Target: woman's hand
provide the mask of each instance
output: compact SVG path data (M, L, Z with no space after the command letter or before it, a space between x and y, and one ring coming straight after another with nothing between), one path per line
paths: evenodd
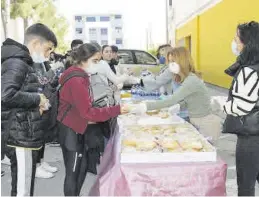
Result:
M130 110L128 109L130 109L129 106L124 104L125 105L121 105L121 114L125 114L129 113Z
M174 115L180 112L180 106L181 105L177 104L172 106L168 109L169 114Z

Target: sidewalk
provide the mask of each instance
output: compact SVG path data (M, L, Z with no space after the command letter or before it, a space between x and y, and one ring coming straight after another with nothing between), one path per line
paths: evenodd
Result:
M62 153L59 147L46 147L45 160L54 166L58 166L59 170L54 178L50 179L36 179L35 190L35 196L63 196L64 167L62 157ZM235 165L235 153L236 137L233 135L222 135L219 140L218 155L228 164L227 185L227 190L228 196L236 196L237 194L236 180ZM2 191L1 196L10 196L11 184L10 167L3 165L2 168L6 173L4 177L2 177L2 181L1 185ZM210 96L227 96L228 90L214 86L208 84ZM91 174L88 174L83 187L81 195L86 196L89 190L94 182L95 176ZM257 184L256 195L259 195L259 189Z

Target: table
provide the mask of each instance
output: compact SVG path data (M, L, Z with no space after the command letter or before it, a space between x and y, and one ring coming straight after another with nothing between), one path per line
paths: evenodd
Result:
M226 178L227 166L225 162L220 159L215 162L183 163L148 164L120 164L120 138L119 125L117 125L114 134L108 143L104 154L101 161L98 177L89 194L91 196L226 196Z

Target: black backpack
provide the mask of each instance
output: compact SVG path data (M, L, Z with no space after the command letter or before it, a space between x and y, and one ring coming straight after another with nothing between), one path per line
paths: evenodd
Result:
M59 103L59 93L61 89L67 81L74 77L82 77L84 78L89 76L85 73L77 71L72 71L74 72L69 73L62 82L61 84L60 84L56 87L55 88L50 85L52 84L48 84L44 87L43 92L43 94L48 98L51 105L51 108L47 111L44 113L43 118L47 119L46 120L47 126L46 131L44 136L46 144L47 143L52 142L57 140L58 134L57 123L57 119ZM71 109L70 105L62 117L62 121L63 120L68 111Z

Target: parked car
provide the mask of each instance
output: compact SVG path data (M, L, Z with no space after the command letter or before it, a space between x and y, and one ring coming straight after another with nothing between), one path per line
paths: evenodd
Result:
M124 49L120 49L118 52L119 60L118 71L121 73L125 72L125 70L129 68L133 71L135 76L140 76L141 72L143 71L147 72L149 71L154 74L158 73L160 71L159 60L151 54L145 51L140 50ZM128 87L132 86L133 85L126 81L124 85Z

